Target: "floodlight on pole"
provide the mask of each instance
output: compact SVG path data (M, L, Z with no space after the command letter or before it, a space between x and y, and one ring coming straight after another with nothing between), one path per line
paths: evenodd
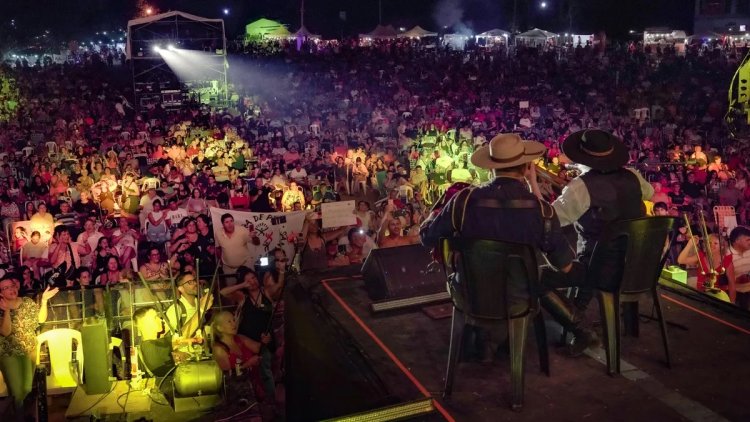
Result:
M157 45L156 44L153 48L153 51L157 53L159 53L161 50L161 48Z
M547 2L543 1L540 3L540 7L543 9L545 9L547 6Z
M175 46L171 44L170 43L167 47L167 49L171 51L175 51Z
M229 15L230 11L229 8L224 8L223 10L223 14L225 15Z

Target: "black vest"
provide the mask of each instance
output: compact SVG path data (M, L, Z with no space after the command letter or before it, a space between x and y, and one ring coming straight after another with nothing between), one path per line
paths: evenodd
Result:
M587 260L604 228L609 223L615 221L639 218L646 215L645 206L642 199L642 193L638 176L626 169L620 169L610 173L602 173L593 169L580 176L586 187L590 197L590 207L574 225L578 235L577 253L582 259Z

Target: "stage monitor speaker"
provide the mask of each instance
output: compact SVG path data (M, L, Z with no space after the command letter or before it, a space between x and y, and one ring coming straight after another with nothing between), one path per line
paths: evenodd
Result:
M88 395L97 394L104 394L110 392L112 385L110 379L111 368L112 366L111 360L110 339L105 318L89 318L84 323L81 329L81 335L84 361L83 366L83 387Z
M370 252L362 267L362 272L369 297L373 300L379 300L397 298L405 298L432 294L446 291L446 277L442 267L438 265L438 271L428 272L428 266L432 261L432 257L427 249L419 244L399 247L375 249Z

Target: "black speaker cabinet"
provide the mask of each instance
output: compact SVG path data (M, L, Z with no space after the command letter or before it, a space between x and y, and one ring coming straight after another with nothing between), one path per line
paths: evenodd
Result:
M110 391L111 387L111 382L109 379L111 371L111 360L110 339L105 318L89 318L84 323L81 330L83 354L84 358L83 371L83 385L84 389L88 395L97 394L104 394Z
M438 293L446 291L446 277L441 265L439 271L427 272L427 267L432 261L432 257L427 249L421 245L410 245L400 247L376 249L372 250L363 264L362 272L369 297L375 301L386 299L407 298Z

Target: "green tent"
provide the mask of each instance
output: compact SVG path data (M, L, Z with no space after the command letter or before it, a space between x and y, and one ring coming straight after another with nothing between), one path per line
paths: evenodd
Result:
M286 27L277 21L262 18L246 25L246 29L245 36L246 40L255 40L270 37L286 37L290 35L290 33Z

